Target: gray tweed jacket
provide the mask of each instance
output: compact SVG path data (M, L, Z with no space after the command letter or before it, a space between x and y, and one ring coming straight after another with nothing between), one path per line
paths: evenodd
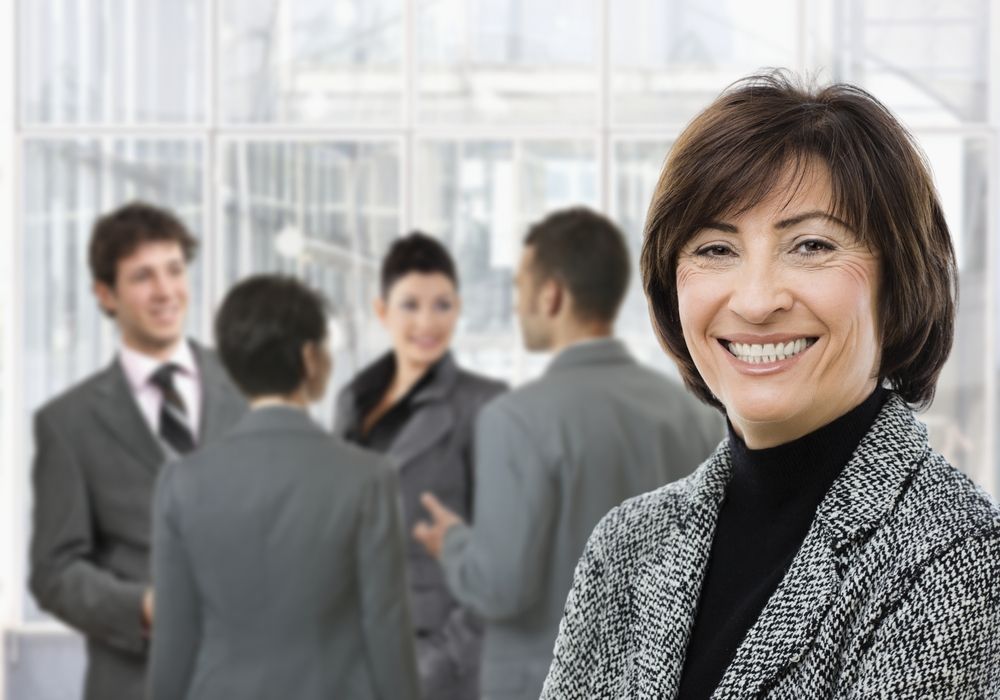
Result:
M928 446L926 431L899 397L893 394L821 504L806 539L779 586L739 648L712 698L1000 698L1000 507ZM677 688L718 513L732 469L728 442L724 442L692 476L628 501L608 514L593 532L575 575L542 698L553 700L593 698L673 698Z

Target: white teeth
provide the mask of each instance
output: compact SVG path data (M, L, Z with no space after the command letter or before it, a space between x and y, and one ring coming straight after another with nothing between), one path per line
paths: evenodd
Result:
M786 343L750 344L732 342L728 343L728 348L733 355L746 362L756 364L766 362L774 362L790 358L810 346L815 341L805 338L800 338Z

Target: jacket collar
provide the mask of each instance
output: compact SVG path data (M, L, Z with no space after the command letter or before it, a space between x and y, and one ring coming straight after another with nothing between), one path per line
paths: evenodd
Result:
M865 536L886 520L929 452L926 431L899 396L891 393L875 421L821 503L811 527L789 570L741 644L717 691L726 696L761 696L797 664L813 641L842 583L842 574L856 550L855 545L864 541Z
M96 389L97 396L96 413L106 428L121 444L150 469L156 471L168 455L142 415L118 356L109 365L97 378ZM205 442L217 436L226 426L224 417L242 409L242 400L227 381L225 372L214 355L194 341L188 341L201 380L201 424L199 433Z
M413 404L422 406L395 438L388 452L401 470L433 446L453 429L456 421L454 409L449 401L459 377L459 369L452 355L449 351L438 362L433 369L434 373L430 380L411 397ZM391 353L386 353L366 368L346 387L338 401L334 432L342 437L359 419L357 405L358 392L379 373L390 371L395 361Z
M585 341L568 346L557 353L548 366L546 374L558 372L568 368L591 365L610 364L635 363L634 359L625 346L619 339L611 337L603 338Z
M929 451L926 432L899 395L890 394L872 425L819 506L811 528L785 576L742 643L715 693L716 697L760 697L797 664L812 643L840 587L842 574L861 541L888 517ZM644 561L633 586L637 609L649 616L647 632L639 642L642 684L650 697L671 696L676 692L706 570L717 518L733 468L730 447L726 440L697 471L680 484L686 493L665 529L657 554ZM637 689L636 697L647 697L645 690ZM672 606L663 606L664 599L673 601Z
M294 406L276 405L270 405L257 408L250 408L230 431L229 435L236 435L268 432L320 434L324 432L320 426L315 423L306 410Z

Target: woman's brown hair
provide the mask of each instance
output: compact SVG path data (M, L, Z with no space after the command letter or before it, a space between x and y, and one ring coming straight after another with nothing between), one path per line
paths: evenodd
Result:
M742 214L764 200L789 167L801 174L809 163L819 159L829 170L832 187L833 214L847 223L865 244L878 253L880 262L878 321L882 349L878 378L910 403L925 408L933 398L936 380L953 344L957 272L951 239L929 170L912 136L876 98L858 87L842 83L816 89L802 85L782 71L748 77L728 89L690 123L673 146L656 187L647 216L640 269L654 327L666 351L676 360L685 383L703 402L722 407L698 373L682 335L676 285L676 264L679 250L705 224L722 216Z

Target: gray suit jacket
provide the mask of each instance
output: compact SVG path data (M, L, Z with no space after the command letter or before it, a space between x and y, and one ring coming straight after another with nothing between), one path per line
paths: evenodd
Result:
M442 563L454 596L487 619L481 687L485 699L539 698L574 569L592 529L603 515L627 498L687 475L708 455L723 435L723 423L718 413L696 402L678 385L635 362L620 342L608 338L569 347L558 355L541 378L495 400L482 411L477 425L475 525L454 527L446 535Z
M418 498L425 491L433 492L444 504L467 519L473 517L473 439L475 418L483 405L506 389L506 384L460 369L449 354L442 359L432 380L413 397L415 410L412 417L391 445L388 454L398 471L403 507L405 532L410 533L417 521L428 517ZM424 696L436 700L474 700L477 696L482 624L459 605L448 590L440 564L408 535L407 562L410 578L413 619L417 637L417 651ZM334 426L334 433L344 435L358 420L353 387L349 384L338 396Z
M820 505L807 536L778 587L747 634L712 697L718 700L765 699L945 699L1000 698L1000 507L929 447L926 433L901 398L893 394ZM592 698L657 700L676 696L718 515L733 468L728 440L689 478L633 499L608 514L593 532L576 573L543 696L547 700L588 700Z
M226 437L167 466L160 476L155 497L153 569L157 595L157 615L152 645L151 684L153 700L294 699L417 700L417 681L406 594L406 581L395 472L384 460L348 445L324 432L302 410L286 407L253 408Z
M88 657L85 696L88 700L126 700L144 696L147 643L141 625L141 599L150 581L149 562L152 493L156 477L166 456L140 412L118 359L108 367L49 402L35 414L34 513L29 586L40 606L86 636ZM213 353L192 343L202 380L201 443L209 442L233 425L246 406Z

